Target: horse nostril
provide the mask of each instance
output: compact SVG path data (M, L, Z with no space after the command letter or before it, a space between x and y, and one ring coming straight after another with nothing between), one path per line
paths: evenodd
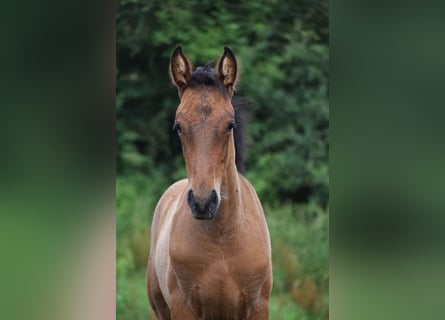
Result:
M218 207L218 196L217 192L213 189L211 192L210 198L208 204L209 211L216 211L216 210Z
M196 201L192 190L190 189L188 193L187 200L187 202L189 206L193 211L196 205Z
M218 201L218 197L217 192L213 189L211 193L211 203L217 203Z

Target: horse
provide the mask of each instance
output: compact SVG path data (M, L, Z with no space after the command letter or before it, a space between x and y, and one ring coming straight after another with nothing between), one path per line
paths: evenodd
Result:
M180 100L173 127L179 137L185 162L187 178L179 181L170 186L161 197L155 209L152 223L150 249L146 279L148 299L158 319L251 319L260 320L269 318L269 300L272 288L272 269L270 236L262 206L256 192L248 180L239 171L241 164L237 162L240 150L237 145L242 127L238 121L238 109L232 103L238 76L237 60L231 49L225 47L214 68L207 65L193 69L191 62L179 45L171 55L169 73L172 83L177 87Z

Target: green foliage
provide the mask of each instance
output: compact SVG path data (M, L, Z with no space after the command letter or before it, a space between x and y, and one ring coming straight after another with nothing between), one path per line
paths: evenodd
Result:
M274 295L270 299L269 319L292 320L315 320L320 318L313 315L308 314L304 309L297 305L295 303L288 295Z
M328 314L328 294L329 282L328 267L329 261L328 228L329 222L328 213L313 203L306 205L286 205L275 208L266 207L265 210L272 241L273 274L274 278L273 294L274 298L290 296L290 300L311 315L320 317ZM281 319L282 317L271 317L271 319ZM288 315L285 311L280 315Z
M145 287L145 270L148 259L148 255L150 242L150 225L154 209L157 199L161 193L159 190L163 183L159 176L155 178L157 183L151 183L149 177L133 176L128 177L118 177L116 183L117 205L117 251L116 268L117 280L116 305L117 319L123 320L130 319L147 319L149 307Z
M328 61L329 57L328 4L327 0L267 1L191 1L120 0L117 14L117 92L116 96L117 188L117 277L118 281L117 314L119 319L143 319L149 314L145 291L144 271L148 254L150 223L154 207L162 192L173 182L185 176L184 164L179 141L171 129L178 100L176 88L169 81L167 72L170 54L177 44L181 44L185 52L196 66L218 58L225 44L233 49L241 65L241 79L237 94L248 96L251 103L248 112L248 143L246 153L246 175L256 189L265 208L272 239L274 272L274 287L271 302L271 319L321 319L326 317L328 308L328 140L329 118L328 93Z
M182 44L187 55L198 65L219 57L225 44L234 50L242 65L240 91L251 99L249 131L250 144L247 153L246 165L249 179L260 186L258 191L263 201L271 203L285 200L307 202L313 199L325 207L328 202L328 123L329 117L328 100L328 40L327 1L293 1L288 3L267 1L260 4L255 1L238 2L216 1L136 1L121 1L117 16L117 54L118 58L117 77L117 163L118 173L139 172L147 173L153 170L160 170L171 179L180 168L181 149L175 136L170 130L178 101L176 89L169 83L167 71L169 56L176 44Z
M117 269L118 274L117 281L117 286L118 290L116 294L116 309L117 319L122 320L146 320L150 311L150 308L146 292L145 283L145 272L138 272L132 273L127 276L122 276ZM119 260L123 262L123 259Z

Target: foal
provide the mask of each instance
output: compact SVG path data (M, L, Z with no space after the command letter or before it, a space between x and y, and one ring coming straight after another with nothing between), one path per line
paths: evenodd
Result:
M170 78L177 87L181 101L177 109L174 127L180 138L187 171L187 179L176 182L164 193L157 205L152 223L151 244L147 273L147 291L152 308L159 319L253 319L257 320L268 319L268 303L272 285L272 271L270 238L261 204L252 186L237 170L235 162L235 143L234 132L237 128L234 109L231 102L237 80L237 61L232 51L226 46L214 69L200 67L192 72L192 64L182 51L181 47L177 47L172 54L170 64Z

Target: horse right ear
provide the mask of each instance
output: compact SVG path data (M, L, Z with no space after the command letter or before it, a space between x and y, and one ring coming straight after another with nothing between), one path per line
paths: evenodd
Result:
M190 61L184 54L182 50L181 46L178 46L173 52L171 56L169 72L170 78L173 84L178 88L179 96L181 97L185 89L186 89L190 82L192 71L192 65Z

